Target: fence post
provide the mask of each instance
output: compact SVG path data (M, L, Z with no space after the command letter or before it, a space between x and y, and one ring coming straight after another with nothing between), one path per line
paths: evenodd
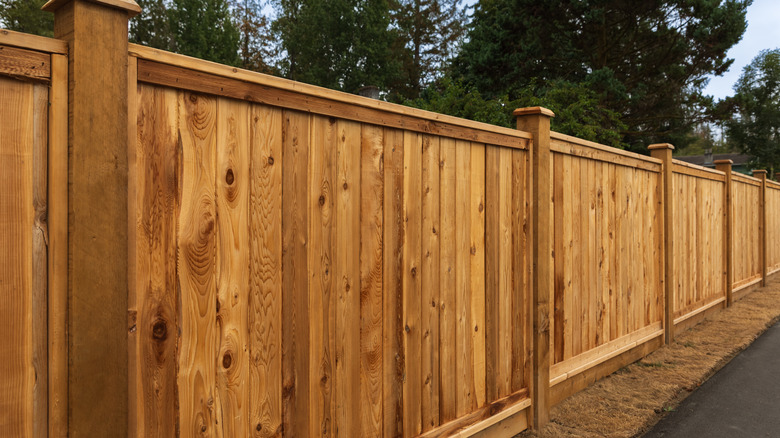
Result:
M128 48L127 20L141 10L133 0L51 0L42 7L44 11L54 12L54 36L68 43L68 165L69 277L67 319L68 337L68 435L72 437L97 436L128 436L128 331L127 170L128 87L127 82Z
M667 143L651 145L647 148L651 151L651 157L662 160L662 174L663 230L658 230L662 233L664 245L664 274L663 279L664 287L664 317L665 339L666 344L670 344L674 339L674 287L673 268L674 244L672 236L673 225L673 197L672 174L673 166L672 157L673 145Z
M533 237L532 248L533 267L532 272L533 344L533 377L531 382L531 394L533 402L533 417L532 424L535 429L541 430L549 420L550 358L549 350L550 344L550 334L549 305L553 284L553 268L552 257L553 219L551 183L550 120L555 114L546 108L538 107L515 109L514 114L517 118L517 129L532 133L533 144L530 150L531 158L532 200L531 204L532 216L531 233Z
M767 235L766 224L766 211L765 204L766 188L767 170L754 170L752 176L761 180L761 185L759 197L759 255L761 266L761 273L762 277L761 286L766 287L767 267L767 250L766 239Z
M727 307L731 307L733 300L732 292L733 278L733 256L732 252L733 244L733 221L732 198L732 167L733 161L729 159L715 161L716 169L725 172L724 217L724 262L726 290L726 303Z

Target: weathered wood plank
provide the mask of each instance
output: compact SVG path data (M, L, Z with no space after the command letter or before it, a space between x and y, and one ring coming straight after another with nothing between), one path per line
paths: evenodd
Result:
M382 436L382 377L383 299L383 228L384 178L383 159L384 149L382 128L370 125L363 125L361 134L360 215L360 247L361 332L361 383L361 436ZM342 180L339 173L340 188L345 191L356 181Z
M33 388L35 381L33 365L32 314L33 270L33 226L34 220L33 197L33 140L34 114L33 87L29 84L0 77L0 100L6 104L0 106L0 188L0 246L3 250L0 254L0 294L3 298L0 308L0 333L4 334L0 346L0 371L0 423L8 436L33 437Z
M336 259L335 272L336 298L336 320L335 324L336 342L336 373L335 384L336 392L335 433L340 436L355 436L360 434L361 424L360 384L361 354L361 295L360 244L361 130L360 124L352 121L338 120L336 124L337 177L334 192L338 193L336 208ZM329 433L323 426L322 436Z
M421 298L422 364L423 391L422 396L422 430L427 431L440 424L440 369L439 314L440 292L439 284L440 266L440 249L439 245L440 225L440 137L424 136L422 140L422 262Z
M217 121L216 202L217 220L216 253L217 323L217 370L215 412L217 423L217 437L249 436L249 371L248 327L250 268L249 204L250 198L250 135L249 130L250 104L221 98L217 105Z
M67 55L68 51L68 45L66 41L38 36L10 30L6 29L0 29L0 44L5 45L51 53L61 55Z
M486 208L485 221L485 323L484 329L486 340L485 350L486 356L485 362L486 372L486 400L498 400L498 387L500 383L499 368L499 345L502 337L507 335L500 332L500 301L499 297L500 289L500 267L501 246L506 244L500 232L500 170L501 161L500 148L495 146L488 146L486 152L485 167L485 204Z
M294 436L305 436L309 434L309 400L310 388L309 371L309 271L307 247L310 220L308 207L309 137L309 116L303 113L284 110L282 114L282 314L282 432Z
M34 212L32 239L32 307L32 343L33 349L32 362L35 378L33 389L33 434L37 437L48 437L48 317L48 274L47 270L48 252L48 201L47 197L48 181L47 175L48 139L48 86L36 83L33 88L33 117L31 134L33 141L33 164L32 197Z
M38 80L49 80L51 76L51 66L49 54L2 45L0 45L0 73L15 77L20 77Z
M175 90L141 85L138 89L137 138L135 160L137 169L145 169L136 173L136 215L134 224L136 232L136 318L138 390L137 429L139 436L169 436L175 434L177 411L177 334L179 308L177 293L176 254L178 195L180 191L177 173L179 162L178 151L178 96Z
M402 384L404 372L403 325L402 313L403 307L403 246L405 229L404 210L404 154L403 131L384 128L384 208L383 283L384 287L383 306L383 345L382 349L383 363L383 436L399 436L403 434L403 397Z
M215 262L216 250L215 159L217 103L213 98L190 93L179 93L179 127L181 158L181 191L178 212L178 243L177 252L181 313L177 380L179 400L179 422L181 433L196 435L213 435L215 426L214 407L217 350Z
M250 344L250 365L249 369L250 395L249 425L255 438L280 436L282 423L282 197L282 110L264 106L253 106L250 121L251 130L250 239L250 284L251 302L249 314Z

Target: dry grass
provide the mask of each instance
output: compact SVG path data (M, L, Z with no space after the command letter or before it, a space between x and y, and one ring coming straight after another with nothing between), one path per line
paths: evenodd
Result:
M674 343L657 350L645 358L612 374L560 403L551 411L551 423L542 433L526 432L519 437L634 437L646 432L668 412L675 409L684 398L749 345L780 317L780 276L775 275L769 278L766 288L756 290L738 301L731 307L687 331L678 334Z

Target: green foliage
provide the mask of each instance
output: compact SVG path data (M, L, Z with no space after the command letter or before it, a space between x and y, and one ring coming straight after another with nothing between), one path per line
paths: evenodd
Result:
M726 100L722 105L721 111L733 113L733 117L726 122L726 131L729 141L741 148L746 153L756 157L755 167L768 169L771 174L780 169L780 49L762 51L744 70L734 87L735 93L734 97Z
M465 85L461 82L454 81L449 78L444 78L424 90L419 98L404 101L403 104L426 110L473 120L500 126L513 127L514 121L513 110L518 107L517 102L510 100L505 96L501 96L490 99L486 99L472 87Z
M398 58L402 65L401 83L395 85L394 94L409 98L417 98L422 89L432 83L443 75L448 64L455 55L465 34L466 15L464 10L459 7L458 0L398 0L392 8L393 26L396 30L397 38L394 45L394 56Z
M175 46L175 38L171 29L169 13L170 1L164 0L136 0L137 4L141 7L141 13L129 21L129 38L131 42L168 51L173 51Z
M46 0L0 0L0 27L16 31L48 37L53 37L53 30L54 16L49 12L42 11L41 8L46 2Z
M643 151L648 143L671 140L682 146L693 138L689 135L693 126L701 122L711 100L701 94L707 75L724 73L733 61L726 58L726 51L739 41L746 28L745 11L752 0L687 0L640 2L625 0L554 1L550 0L481 0L476 7L467 42L455 63L455 74L488 98L501 95L517 96L527 86L546 86L557 81L574 84L586 84L597 96L598 106L619 115L625 126L621 133L623 140L632 150Z
M286 55L279 63L282 74L291 79L354 93L364 86L375 86L385 90L396 80L400 69L398 62L390 55L393 36L389 28L390 18L388 0L277 0L278 16L272 26Z
M243 68L264 73L274 73L275 69L268 62L273 58L273 40L268 19L261 12L262 8L259 0L234 0L233 15L240 34L240 66Z
M171 29L175 39L175 51L190 56L230 65L239 65L239 31L231 20L230 11L226 0L173 0L172 7L169 12Z
M555 80L545 84L532 84L519 91L518 103L520 107L542 106L553 111L556 115L551 122L551 129L569 135L619 148L624 148L620 132L626 129L626 125L622 121L618 113L600 105L599 96L587 82L579 83L574 83L561 80Z
M402 102L404 104L431 111L506 127L515 127L515 118L512 112L519 107L542 106L552 110L557 116L551 120L551 128L555 131L619 148L623 147L619 131L624 128L618 114L598 106L597 95L585 84L577 84L560 81L554 81L548 84L530 86L520 90L514 99L506 95L490 98L486 98L473 86L448 78L444 78L423 91L419 98Z

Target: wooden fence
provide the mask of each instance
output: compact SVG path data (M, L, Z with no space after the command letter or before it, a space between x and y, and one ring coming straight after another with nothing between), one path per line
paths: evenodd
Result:
M67 46L59 41L8 32L0 29L0 110L0 301L0 389L0 433L4 436L45 436L64 424L66 387L65 315L67 255L67 57Z
M672 341L676 332L731 304L733 292L750 290L780 268L780 187L759 171L754 178L733 174L727 161L712 170L671 160L672 145L651 145L651 158L549 131L550 111L538 108L517 110L519 129L506 129L353 96L126 43L127 18L138 10L131 2L55 0L46 7L57 16L56 32L65 42L0 31L0 243L4 251L0 256L0 354L16 359L0 364L0 429L14 436L472 436L510 436L530 426L543 427L551 406L598 379Z

